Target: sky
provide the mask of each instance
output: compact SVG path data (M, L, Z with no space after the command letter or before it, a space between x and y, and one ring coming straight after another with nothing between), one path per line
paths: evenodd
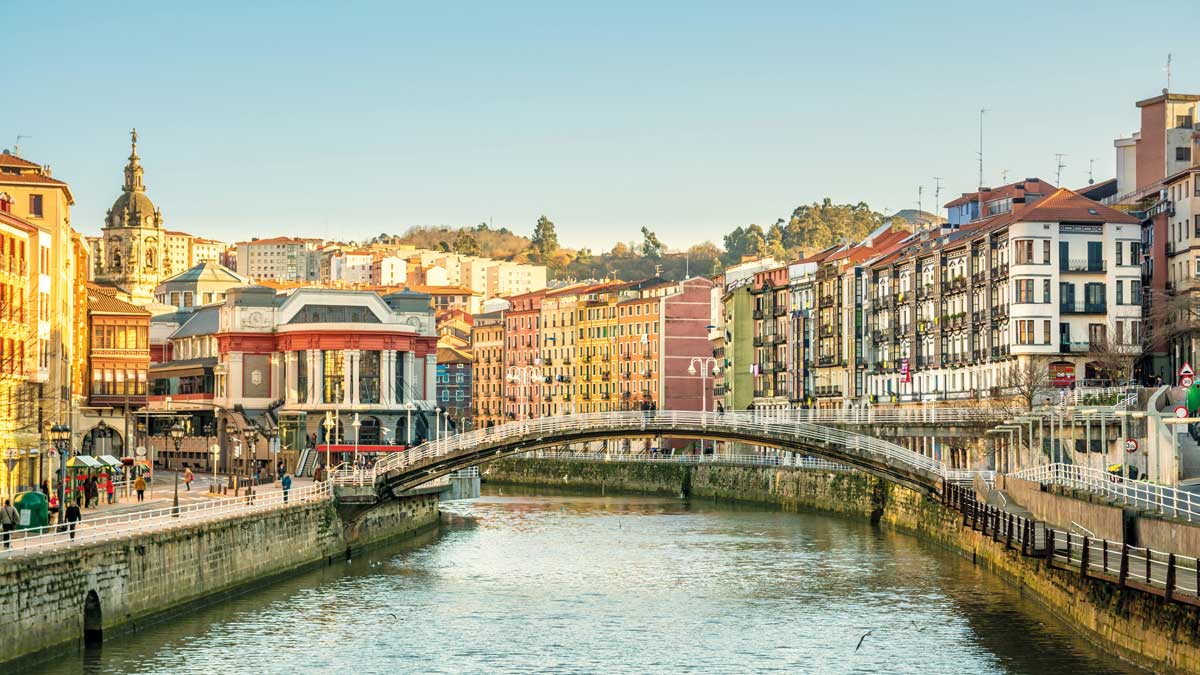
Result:
M1086 185L1091 159L1097 181L1114 174L1113 140L1137 129L1136 101L1156 95L1166 86L1165 61L1173 53L1172 91L1200 92L1200 45L1189 30L1151 30L1134 16L1156 16L1181 26L1196 23L1200 10L1176 3L808 3L561 3L248 2L162 3L37 3L0 0L7 56L0 113L0 147L11 148L21 134L20 155L45 165L73 188L75 229L94 235L120 190L132 126L137 128L148 194L161 209L168 228L229 241L286 234L356 240L417 225L471 225L486 221L527 235L543 213L556 223L562 245L606 250L650 227L673 249L721 237L737 225L769 224L812 201L864 202L885 213L917 206L919 185L925 187L923 207L932 211L935 176L942 178L941 204L977 185L980 108L984 114L984 184L1035 176L1054 182L1057 153L1064 153L1063 185Z

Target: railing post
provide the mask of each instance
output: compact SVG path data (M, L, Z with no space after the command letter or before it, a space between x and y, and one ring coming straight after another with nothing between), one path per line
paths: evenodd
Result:
M1106 575L1108 572L1108 542L1105 538L1103 541L1103 551L1102 555L1103 571Z
M1129 570L1129 545L1123 541L1122 546L1118 583L1119 587L1123 588L1126 586Z
M1011 551L1012 547L1013 532L1014 522L1014 517L1011 512L1007 514L1006 548Z
M1033 548L1031 542L1033 535L1031 521L1027 519L1022 519L1023 523L1021 541L1021 556L1028 556Z
M1165 599L1171 602L1173 593L1175 589L1176 581L1176 557L1174 553L1170 553L1168 557L1168 565L1165 586Z
M1089 538L1085 535L1082 540L1083 544L1081 552L1081 576L1087 577L1090 555L1089 545L1090 546Z
M1145 577L1147 585L1151 585L1151 549L1147 548L1145 550Z
M1046 528L1046 545L1045 558L1048 565L1052 565L1055 545L1054 544L1054 534L1055 530L1052 528Z

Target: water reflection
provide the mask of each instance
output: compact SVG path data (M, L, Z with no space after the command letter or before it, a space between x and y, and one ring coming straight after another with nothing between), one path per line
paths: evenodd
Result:
M1054 673L1085 669L1091 675L1139 672L1101 655L998 580L956 556L858 522L822 516L654 497L530 493L504 488L504 494L449 506L442 532L426 541L318 570L106 643L101 652L68 656L29 671L40 673L320 673L325 672L410 673Z

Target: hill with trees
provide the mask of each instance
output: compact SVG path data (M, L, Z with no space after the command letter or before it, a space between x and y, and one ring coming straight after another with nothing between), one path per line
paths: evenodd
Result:
M658 275L675 281L690 276L715 274L747 257L773 256L780 260L797 259L834 244L860 240L885 222L886 218L862 202L855 204L835 204L827 198L794 209L787 219L781 218L766 228L756 224L737 227L723 237L722 247L710 241L695 244L683 250L671 249L650 228L642 227L640 241L618 242L609 251L595 252L588 248L574 249L561 247L554 222L543 214L534 225L528 238L503 227L494 228L485 223L473 227L425 226L412 227L402 235L380 234L371 241L409 244L422 248L449 251L498 259L547 265L551 279L559 280L612 278L634 280Z

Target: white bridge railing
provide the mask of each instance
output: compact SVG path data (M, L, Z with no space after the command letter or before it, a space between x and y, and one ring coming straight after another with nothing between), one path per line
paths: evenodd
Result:
M568 415L513 422L459 434L386 455L368 470L331 471L333 483L342 485L374 483L383 474L483 446L496 445L511 439L553 440L555 436L579 435L583 432L610 427L630 431L632 436L643 430L646 436L667 435L675 429L682 435L690 433L733 433L752 438L758 437L766 444L783 441L801 444L835 445L870 456L880 462L942 477L945 468L942 462L889 442L861 434L811 423L807 418L792 414L773 415L755 412L728 413L688 411L626 411Z
M1047 485L1058 485L1073 489L1088 491L1137 508L1156 512L1165 516L1185 519L1190 522L1200 521L1200 495L1170 487L1141 481L1134 481L1096 469L1082 466L1058 463L1024 469L1013 473L1014 477Z
M88 517L74 523L64 523L12 532L12 548L0 550L0 557L51 546L73 546L114 539L149 531L257 513L301 503L326 500L333 496L329 483L323 482L290 490L287 495L277 490L230 498L216 499L151 510L137 511L108 516Z
M631 462L639 463L701 465L765 466L846 472L857 471L852 467L823 459L787 452L775 454L740 454L718 453L703 454L681 453L677 454L634 452L586 452L534 450L513 457L523 459L542 459L606 463L610 462L619 463Z

